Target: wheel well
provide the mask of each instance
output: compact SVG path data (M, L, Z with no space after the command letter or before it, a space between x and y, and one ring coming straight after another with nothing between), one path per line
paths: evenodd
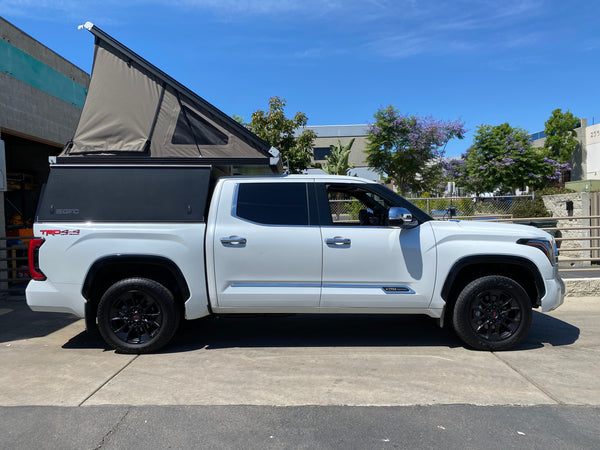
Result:
M108 288L118 281L127 278L138 277L151 279L165 286L173 295L177 304L183 309L184 302L189 298L190 294L187 284L179 268L170 260L160 257L136 256L126 256L116 255L96 261L89 270L81 293L87 301L86 306L86 319L95 320L97 307L101 297Z
M456 263L446 281L442 290L442 298L446 301L447 307L447 312L451 310L456 299L465 286L475 279L485 276L492 275L504 276L512 279L518 283L523 287L531 301L532 307L536 307L540 306L540 301L545 293L545 290L542 277L536 267L530 261L519 258L501 258L495 257L477 258L460 261Z

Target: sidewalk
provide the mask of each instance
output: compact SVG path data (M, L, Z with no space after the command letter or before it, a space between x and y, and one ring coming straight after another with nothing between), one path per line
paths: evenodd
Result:
M210 318L187 322L173 343L159 354L138 356L116 354L106 348L101 340L86 335L82 321L68 315L30 312L23 301L0 301L0 406L37 405L72 406L110 405L346 405L369 406L455 404L490 405L600 405L598 378L600 371L600 298L568 298L563 306L548 315L535 312L531 331L527 339L514 351L493 353L468 350L452 334L438 328L432 320L418 316L343 316L313 315L278 318Z

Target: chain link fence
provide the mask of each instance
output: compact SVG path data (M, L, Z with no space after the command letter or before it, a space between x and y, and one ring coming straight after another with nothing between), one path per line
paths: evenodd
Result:
M526 208L533 199L533 195L527 195L523 196L474 197L421 198L414 198L406 199L433 217L438 219L443 218L448 218L450 214L449 208L454 208L452 216L465 218L488 217L492 216L498 218L518 216L518 211Z
M349 198L344 199L329 199L329 205L332 216L333 222L355 223L359 223L359 213L361 209L365 208L361 202L355 199Z
M412 198L406 199L436 219L450 218L449 208L454 207L452 217L469 218L485 217L490 218L508 218L522 216L520 210L527 210L530 203L533 199L532 195L519 196L477 197L418 198ZM336 222L359 222L359 211L363 208L367 208L360 202L352 197L342 199L330 199L329 203L332 216Z

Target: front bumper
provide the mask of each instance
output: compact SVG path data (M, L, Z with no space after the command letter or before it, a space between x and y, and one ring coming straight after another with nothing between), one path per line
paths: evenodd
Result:
M564 302L565 290L565 284L558 274L558 272L555 268L555 274L553 278L544 280L545 283L546 293L541 300L541 308L542 312L549 312L559 307Z

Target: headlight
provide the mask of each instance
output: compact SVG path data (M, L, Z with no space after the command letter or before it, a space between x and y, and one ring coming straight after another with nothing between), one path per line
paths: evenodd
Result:
M536 248L543 252L550 261L552 265L557 265L558 251L555 240L553 238L551 241L539 239L521 239L516 242L519 244L531 246Z

